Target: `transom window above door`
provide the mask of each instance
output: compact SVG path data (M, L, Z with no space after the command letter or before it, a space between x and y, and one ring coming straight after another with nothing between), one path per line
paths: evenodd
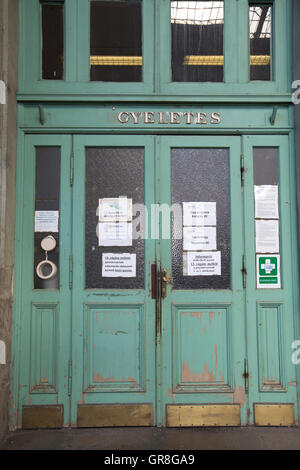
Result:
M142 43L142 1L114 1L92 0L90 7L90 80L95 81L137 82L142 81L142 66L143 62Z
M162 99L166 96L173 95L213 96L230 94L263 96L289 92L291 82L289 77L290 63L289 47L291 43L289 23L292 18L292 0L239 0L200 1L150 0L59 0L54 2L50 0L21 0L21 37L25 40L21 42L20 67L20 93L40 91L45 92L69 92L73 94L91 94L104 97L115 95L160 95Z
M172 81L185 82L223 82L224 57L223 45L224 29L224 1L171 1L171 23L172 45Z

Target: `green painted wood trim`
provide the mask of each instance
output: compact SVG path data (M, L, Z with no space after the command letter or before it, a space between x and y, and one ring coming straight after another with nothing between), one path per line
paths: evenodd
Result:
M259 103L277 103L292 104L292 93L280 93L276 94L274 90L261 90L258 94L256 88L252 94L250 89L244 94L238 89L236 93L233 89L227 95L225 90L221 93L212 94L212 89L207 94L203 94L203 89L200 95L195 95L192 93L178 96L169 94L156 95L156 94L135 95L123 94L125 95L116 94L106 95L108 94L86 93L82 93L82 87L78 93L68 93L62 92L58 93L48 92L42 92L37 93L31 90L27 93L18 93L17 98L18 102L67 102L110 102L114 103L118 102L122 102L171 103L177 102L194 103L234 103L239 104L248 103L252 104Z
M15 251L13 291L12 327L12 338L11 381L10 385L11 395L11 399L9 405L9 430L16 430L19 425L20 412L19 407L19 399L20 389L19 385L20 379L20 356L19 352L21 320L22 311L21 307L22 277L22 230L24 213L22 204L16 204L15 221ZM18 129L17 154L16 177L16 201L23 201L24 183L23 177L24 165L25 160L24 155L25 140L23 132Z
M19 127L27 132L83 133L134 133L139 132L147 134L166 133L217 134L222 132L238 134L247 133L275 133L288 132L292 128L291 107L282 105L278 106L276 120L272 126L270 119L274 110L274 106L269 104L263 104L252 106L216 104L208 103L204 105L190 104L164 104L152 103L142 104L106 103L101 105L82 103L62 106L58 103L46 103L42 105L45 118L44 124L40 123L39 104L21 104L23 111L19 121ZM194 112L194 119L199 111L207 113L207 124L197 124L197 120L188 124L184 112ZM179 124L171 124L170 111L181 113ZM145 123L144 112L154 112L155 123ZM215 112L220 113L220 123L216 124L212 123L211 115ZM118 120L119 113L127 112L128 122L123 123ZM138 113L139 119L136 125L131 113ZM164 113L162 123L159 122L160 112Z
M292 254L293 260L299 259L298 217L297 208L297 186L296 163L295 140L295 131L292 131L289 136L290 166L290 202L291 200L290 208L291 230L291 238ZM300 336L299 301L300 297L299 284L299 273L300 267L299 263L292 263L293 295L294 327L294 338L298 339ZM298 398L298 422L300 422L300 404L299 400L300 392L300 368L296 367L297 396Z
M78 33L74 27L76 25L78 17L78 1L70 0L65 0L64 5L64 70L64 77L67 82L74 82L78 81L76 68L78 60L78 53L79 55L77 40L78 42Z
M169 2L162 0L149 0L143 2L143 33L144 83L109 83L89 81L89 0L65 0L66 25L65 32L65 81L40 80L41 54L39 47L41 43L40 6L38 0L20 0L19 94L18 99L27 100L31 99L74 100L94 100L98 101L119 98L133 100L148 99L169 100L171 96L177 99L188 100L189 95L194 100L253 100L275 100L277 95L279 100L290 92L292 57L292 40L291 36L292 6L291 0L274 0L274 82L248 82L249 72L248 0L225 0L225 19L231 19L225 23L224 35L225 55L225 83L171 83L170 39L171 35Z

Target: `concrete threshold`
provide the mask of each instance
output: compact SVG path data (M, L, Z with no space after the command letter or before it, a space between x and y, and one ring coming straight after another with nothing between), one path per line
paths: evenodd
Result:
M246 427L244 428L112 428L90 429L75 429L18 431L9 433L1 447L2 450L137 450L251 450L300 450L300 428L268 428Z

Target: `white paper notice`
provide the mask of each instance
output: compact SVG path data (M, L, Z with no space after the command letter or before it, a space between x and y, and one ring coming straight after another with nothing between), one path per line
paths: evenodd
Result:
M58 232L59 211L35 211L35 232Z
M210 226L216 226L216 202L183 202L183 226L199 226L203 225Z
M127 197L120 197L118 198L109 198L99 199L99 221L103 222L132 221L132 199L128 199Z
M256 253L279 253L279 220L255 220L256 232Z
M185 272L182 274L190 276L212 276L221 275L221 254L220 250L215 252L187 252L186 255Z
M266 219L279 219L278 204L278 186L272 185L263 185L261 186L254 186L255 198L255 218Z
M216 250L216 227L206 227L203 226L199 227L183 227L183 251L192 251L205 250L209 251L212 250Z
M136 254L124 253L102 253L102 277L125 277L127 278L132 277L136 277Z
M122 222L117 223L101 222L98 226L99 232L98 230L99 246L132 246L132 223Z

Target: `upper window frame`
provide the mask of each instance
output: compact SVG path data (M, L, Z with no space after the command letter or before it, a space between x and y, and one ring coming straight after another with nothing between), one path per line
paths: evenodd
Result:
M251 101L290 101L290 85L292 81L292 0L224 0L224 82L171 82L171 53L170 0L144 0L142 9L143 13L143 31L142 35L143 59L143 82L90 82L90 0L61 0L64 5L65 30L64 35L64 80L41 80L41 43L42 33L40 0L20 0L19 17L20 22L19 51L19 87L18 100L23 101L37 100L80 101L142 101L146 100L167 102L175 99L182 102L192 99L206 102ZM249 36L249 3L271 3L273 7L273 40L272 51L273 73L272 81L250 81L249 53L250 49ZM43 2L56 3L52 0L43 0Z

